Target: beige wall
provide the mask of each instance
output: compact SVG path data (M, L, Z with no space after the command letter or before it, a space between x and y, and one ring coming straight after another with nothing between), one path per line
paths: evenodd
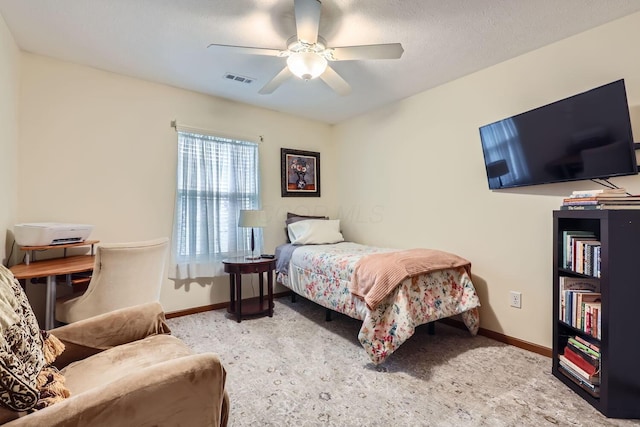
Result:
M561 204L561 199L575 189L597 187L588 181L538 186L499 191L488 191L478 127L620 78L625 78L636 138L640 136L640 57L633 45L640 37L640 13L631 16L530 53L338 125L335 130L338 165L339 200L349 238L361 242L394 247L431 247L454 252L472 260L474 279L482 300L481 327L547 347L551 347L552 253L552 211ZM635 193L640 192L640 179L636 176L611 180ZM522 309L509 308L509 290L522 291Z
M18 121L19 63L19 51L1 15L0 17L0 154L0 194L2 194L2 203L0 203L0 251L0 259L4 265L11 250L12 238L10 231L15 220L17 205L17 173Z
M265 230L265 247L270 252L285 239L284 218L287 210L331 212L336 203L335 180L330 172L337 169L330 129L328 125L242 104L30 54L23 53L20 119L19 189L18 218L20 222L54 221L95 224L96 228L91 237L106 242L125 242L171 235L174 204L177 135L169 123L174 119L183 124L218 131L226 135L258 139L261 134L264 140L260 146L263 205L268 214L269 226ZM321 152L322 198L280 198L280 146ZM167 279L161 294L161 301L168 312L228 301L228 278L221 278L212 283L175 283ZM257 291L257 279L242 292L249 297Z

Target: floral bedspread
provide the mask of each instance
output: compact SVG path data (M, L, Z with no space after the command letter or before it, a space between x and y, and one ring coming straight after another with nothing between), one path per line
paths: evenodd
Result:
M389 249L371 247L349 242L336 244L301 246L293 252L287 274L282 271L278 273L277 280L297 293L325 307L363 321L358 338L374 364L380 364L414 333L416 326L459 314L472 335L476 335L479 327L479 299L469 276L463 267L437 271L404 280L388 298L372 311L367 308L364 302L350 293L348 285L356 263L361 257L373 253L394 251Z

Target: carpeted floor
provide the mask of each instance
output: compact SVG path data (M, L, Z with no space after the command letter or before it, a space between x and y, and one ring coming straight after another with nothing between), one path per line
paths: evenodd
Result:
M608 420L551 375L551 362L548 358L480 336L473 337L466 331L440 324L436 324L436 335L428 335L424 326L381 366L372 365L357 339L360 322L338 314L327 324L324 309L301 298L294 304L287 298L278 298L275 303L274 317L247 319L238 324L223 309L168 320L173 333L187 342L196 352L218 352L227 371L227 388L231 403L230 426L587 426L640 426L640 420Z

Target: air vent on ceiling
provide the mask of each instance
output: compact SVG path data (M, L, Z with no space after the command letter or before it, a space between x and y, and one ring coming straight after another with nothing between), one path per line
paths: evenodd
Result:
M230 73L226 73L224 76L225 79L230 80L241 83L250 84L255 80L254 78L250 77L243 76Z

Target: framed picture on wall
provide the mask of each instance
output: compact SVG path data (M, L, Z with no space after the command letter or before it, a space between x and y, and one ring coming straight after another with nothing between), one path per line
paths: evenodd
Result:
M281 187L282 197L320 197L320 153L308 151L281 148Z

